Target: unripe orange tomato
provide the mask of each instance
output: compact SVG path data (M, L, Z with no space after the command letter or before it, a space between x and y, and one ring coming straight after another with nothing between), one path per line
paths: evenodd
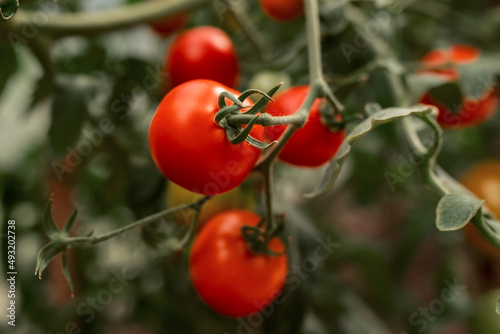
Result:
M465 174L462 183L473 193L480 198L485 200L486 205L498 219L500 216L500 160L490 160L478 164ZM475 226L470 223L465 226L464 230L467 240L479 250L493 260L500 261L500 249L494 245L489 241L479 232Z

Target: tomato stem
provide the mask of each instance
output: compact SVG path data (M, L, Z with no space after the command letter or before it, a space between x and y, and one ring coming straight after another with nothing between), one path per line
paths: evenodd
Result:
M11 31L22 33L23 27L35 25L38 30L52 35L55 37L63 37L71 35L82 35L89 36L125 28L144 23L149 23L167 17L194 9L212 3L212 0L172 0L168 1L155 1L141 2L121 7L100 11L89 15L86 13L61 13L52 15L44 24L37 24L40 13L38 12L27 11L20 8L17 12L16 16L9 28Z

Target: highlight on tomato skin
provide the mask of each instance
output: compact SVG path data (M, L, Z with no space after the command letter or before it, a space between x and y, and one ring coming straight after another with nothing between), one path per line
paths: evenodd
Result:
M220 83L211 80L199 79L181 84L170 91L163 99L159 105L152 120L149 131L149 146L151 155L156 165L166 178L184 188L196 193L207 195L214 195L228 191L240 185L253 169L262 151L246 142L234 146L228 141L226 131L214 122L215 115L218 110L218 97L224 91L228 91L239 97L239 92ZM252 129L250 133L255 139L264 140L264 130L262 126L256 124ZM244 102L251 106L252 102L248 99Z
M437 107L439 111L437 122L444 128L462 128L476 126L483 123L492 117L498 107L499 102L497 92L492 88L479 97L466 96L462 102L459 110L455 112L450 110L441 103L432 97L429 93L425 93L418 102L425 104L433 105ZM447 80L451 81L455 81L459 79L459 73L455 65L471 63L479 59L480 54L480 50L472 46L459 44L455 44L446 49L441 49L433 50L426 54L421 58L421 62L430 69L425 69L421 72L431 73L441 76Z
M189 272L192 283L202 300L211 308L221 314L230 317L239 317L249 315L262 309L271 303L281 292L286 280L288 269L288 259L286 254L274 256L261 253L256 254L251 251L247 242L243 236L241 230L243 226L257 226L261 220L260 216L250 211L238 210L223 212L209 220L196 237L192 247L189 259ZM282 253L285 249L283 242L276 236L267 244L270 250L277 253Z
M345 130L332 130L323 123L320 109L321 103L327 103L321 99L316 99L311 108L308 119L303 127L297 130L285 145L279 155L279 159L284 162L297 166L304 167L317 167L326 163L332 159L340 147L344 139L346 134ZM296 86L290 88L277 96L274 103L270 103L267 107L266 112L274 116L284 116L294 114L300 107L307 95L309 88L308 86ZM269 140L278 140L286 129L286 126L274 126L266 128L266 135Z
M462 184L478 197L485 200L485 204L498 219L500 216L500 159L483 161L477 164L467 171L462 180ZM500 249L488 240L481 233L471 222L465 226L464 231L467 241L483 254L494 261L500 261Z
M235 88L238 84L240 73L240 66L235 46L227 34L222 30L218 28L210 26L201 26L184 31L179 34L172 43L167 53L165 61L165 68L168 73L171 86L174 87L191 80L200 79L208 79L216 81L228 87Z

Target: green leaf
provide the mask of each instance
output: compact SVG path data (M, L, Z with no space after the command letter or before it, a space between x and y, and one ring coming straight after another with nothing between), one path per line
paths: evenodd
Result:
M459 81L465 96L477 99L484 95L487 91L491 90L497 80L497 77L500 73L500 59L499 55L491 56L486 55L471 63L462 64L458 66L459 75Z
M11 75L15 73L18 67L18 63L15 51L12 46L3 43L0 47L0 53L2 61L2 66L0 66L0 92L2 92L6 85Z
M496 312L499 316L500 314L500 296L498 300L497 299Z
M447 82L431 89L429 91L430 96L436 101L443 105L448 109L455 113L459 112L462 108L463 99L464 99L461 88L459 87L458 83L454 82Z
M472 197L463 193L451 193L442 197L438 204L436 212L437 212L436 221L437 228L442 231L451 231L461 229L479 212L484 201Z
M421 115L433 112L437 112L436 108L420 105L409 108L389 108L381 110L370 116L358 125L348 134L336 155L331 162L323 178L319 187L311 193L305 195L306 197L311 198L322 195L329 191L333 186L339 174L343 164L351 151L352 146L356 143L372 130L378 126L401 118L413 115Z
M67 147L72 147L80 136L83 123L87 115L86 101L79 95L69 90L60 90L54 97L52 105L52 122L49 131L49 139L52 147L55 153L60 154L64 153Z
M53 203L52 199L49 199L44 212L43 221L43 226L47 234L51 239L56 235L60 233L60 231L55 222L53 218L52 211L52 203Z
M0 18L3 20L8 20L12 18L15 14L16 13L18 8L19 8L19 1L17 0L0 0Z

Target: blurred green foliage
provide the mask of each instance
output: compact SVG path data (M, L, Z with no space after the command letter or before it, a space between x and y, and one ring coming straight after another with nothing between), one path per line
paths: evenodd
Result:
M161 255L148 238L178 233L175 222L158 222L141 231L134 231L96 247L77 249L70 259L77 297L57 302L55 296L68 290L64 283L56 280L60 268L52 265L41 282L34 274L36 252L46 241L40 219L52 187L49 179L58 177L53 165L74 152L80 160L62 174L64 187L69 187L72 202L81 209L76 228L82 236L94 228L102 233L165 208L165 181L148 154L147 135L149 122L164 92L164 78L159 70L172 37L161 39L145 25L90 37L65 37L43 42L51 63L44 63L35 41L48 36L37 35L27 41L13 44L7 37L8 23L0 22L0 177L2 236L8 219L16 219L18 282L18 333L68 333L73 323L83 333L280 333L365 333L363 323L369 323L370 333L467 333L492 334L500 321L498 317L483 322L477 312L491 313L494 308L483 308L483 293L500 285L500 267L469 250L459 232L439 233L434 225L437 197L422 185L415 171L392 190L383 173L398 172L402 160L407 161L411 154L396 123L380 127L357 146L337 188L325 198L307 201L300 196L321 177L321 171L302 171L282 164L277 167L276 206L287 215L287 234L291 235L290 264L299 267L318 245L316 238L329 236L341 246L294 290L286 289L287 300L265 319L262 329L247 328L249 319L228 319L214 313L198 299L188 280L185 254L175 260ZM404 66L414 64L426 51L454 43L474 44L486 54L497 55L500 50L500 3L492 0L348 1L324 0L320 2L324 72L333 87L359 72L367 76L339 89L338 94L350 114L359 113L368 102L376 102L383 107L398 106L408 81L394 66L378 66L376 62L388 60ZM245 13L262 34L270 61L260 62L252 46L230 17L210 5L191 12L189 26L210 25L222 27L234 39L242 65L241 90L245 89L252 76L265 68L286 71L294 85L307 83L308 75L304 19L282 25L266 18L255 1L243 1ZM480 160L500 157L499 113L481 127L445 132L445 145L438 162L456 178ZM439 298L445 282L458 280L469 288L429 322L412 323L412 315ZM76 12L92 6L123 5L139 1L73 1L58 1L59 12ZM116 294L104 304L98 303L114 274L123 270L134 277ZM22 1L21 9L40 10L45 1ZM143 80L154 73L161 79L156 86L147 88ZM96 145L85 134L99 128L102 137ZM101 120L108 119L114 130L103 131ZM391 13L388 8L398 3L404 10ZM378 33L371 33L368 24L378 24ZM91 143L87 154L82 143ZM2 320L0 328L11 333ZM2 245L2 262L6 259Z

